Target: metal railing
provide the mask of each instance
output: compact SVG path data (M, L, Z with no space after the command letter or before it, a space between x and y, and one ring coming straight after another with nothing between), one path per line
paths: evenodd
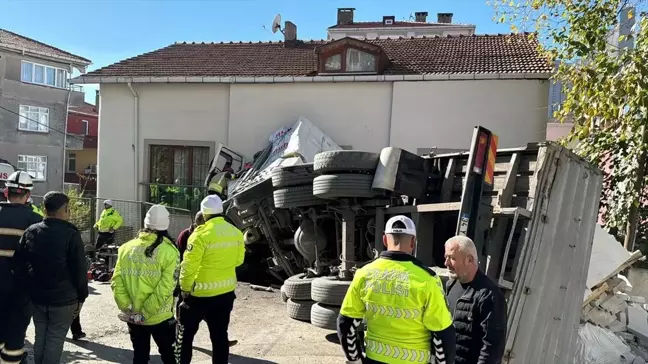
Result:
M97 236L97 232L94 227L100 216L103 209L103 203L108 198L94 197L80 197L70 196L70 222L74 224L80 231L84 244L94 246ZM137 234L144 227L143 223L147 210L155 204L147 202L112 199L113 203L113 207L119 212L123 219L123 225L115 232L115 243L119 245L135 238ZM170 225L168 231L171 236L175 238L184 229L190 226L193 216L190 210L166 206L170 214ZM32 196L34 203L42 208L42 196Z
M204 187L166 184L141 183L141 185L145 186L147 194L147 201L150 203L165 205L167 207L177 208L190 211L194 213L200 210L200 203L207 194L207 189Z

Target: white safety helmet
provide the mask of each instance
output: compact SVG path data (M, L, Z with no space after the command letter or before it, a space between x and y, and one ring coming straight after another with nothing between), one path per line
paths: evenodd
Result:
M32 179L27 172L21 171L17 171L10 175L5 182L5 187L15 189L23 189L29 191L33 190L33 183Z

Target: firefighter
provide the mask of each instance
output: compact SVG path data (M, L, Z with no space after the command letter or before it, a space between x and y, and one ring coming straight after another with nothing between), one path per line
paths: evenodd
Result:
M25 355L23 346L27 328L31 319L31 314L27 290L20 289L26 287L26 282L18 282L14 273L23 266L20 262L21 257L19 243L24 230L30 226L41 221L41 216L35 213L27 204L33 185L31 177L25 171L18 171L9 176L5 184L4 194L7 201L0 203L0 363L19 363Z
M235 298L237 280L235 268L244 262L245 248L242 233L234 226L226 222L223 216L223 201L216 195L206 196L201 203L201 208L205 221L203 225L196 227L189 239L181 266L180 279L183 301L179 309L180 329L177 337L181 348L180 364L187 364L191 362L194 336L197 332L201 321L206 321L209 329L213 352L212 363L227 363L229 355L228 325Z
M176 364L174 349L176 324L173 314L174 300L173 294L178 277L180 256L178 250L168 232L170 220L168 210L163 205L153 205L147 213L144 222L145 229L139 233L137 238L126 243L119 248L117 261L111 283L115 300L120 311L120 319L127 322L134 351L133 364L149 363L151 335L158 346L163 364Z
M96 222L95 227L98 231L98 235L95 248L97 252L105 245L110 245L114 243L114 239L115 231L119 229L123 223L123 218L113 206L113 200L104 200L104 209L101 214L99 220Z
M222 171L211 178L208 187L208 195L217 195L222 200L227 199L227 189L229 181L234 179L234 171L232 168L232 163L228 161L225 164Z
M437 363L453 363L455 354L455 333L451 315L448 308L441 281L431 269L427 267L412 255L416 246L416 227L410 218L400 215L391 218L387 221L383 238L383 243L387 249L375 260L357 271L344 299L338 319L338 335L347 359L351 361L362 360L363 363L386 363L401 364L415 362L431 363L435 358ZM364 318L367 323L366 344L365 351L367 358L363 358L364 334L361 324Z
M44 217L44 213L42 211L38 206L33 203L33 200L31 196L30 196L27 202L27 205L36 213L42 217Z

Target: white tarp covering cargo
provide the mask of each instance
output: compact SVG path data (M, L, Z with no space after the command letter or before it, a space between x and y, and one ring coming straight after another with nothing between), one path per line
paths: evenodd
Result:
M322 152L342 149L330 137L325 134L315 125L305 117L301 116L293 126L289 128L283 127L271 134L269 141L272 145L270 154L264 163L255 174L242 178L240 182L231 187L230 196L240 191L267 179L271 178L272 170L277 168L313 162L316 154Z

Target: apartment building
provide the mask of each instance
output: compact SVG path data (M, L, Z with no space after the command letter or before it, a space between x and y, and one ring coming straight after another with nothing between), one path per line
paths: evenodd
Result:
M7 160L17 168L28 172L35 180L34 194L41 195L50 190L62 190L64 178L64 159L66 122L71 91L67 81L74 68L84 73L91 61L87 59L7 30L0 29L0 158Z
M96 194L97 160L98 124L98 104L99 92L97 91L95 106L84 101L84 94L73 91L68 110L67 130L68 136L66 143L65 166L65 184L74 185L83 192L87 196Z

